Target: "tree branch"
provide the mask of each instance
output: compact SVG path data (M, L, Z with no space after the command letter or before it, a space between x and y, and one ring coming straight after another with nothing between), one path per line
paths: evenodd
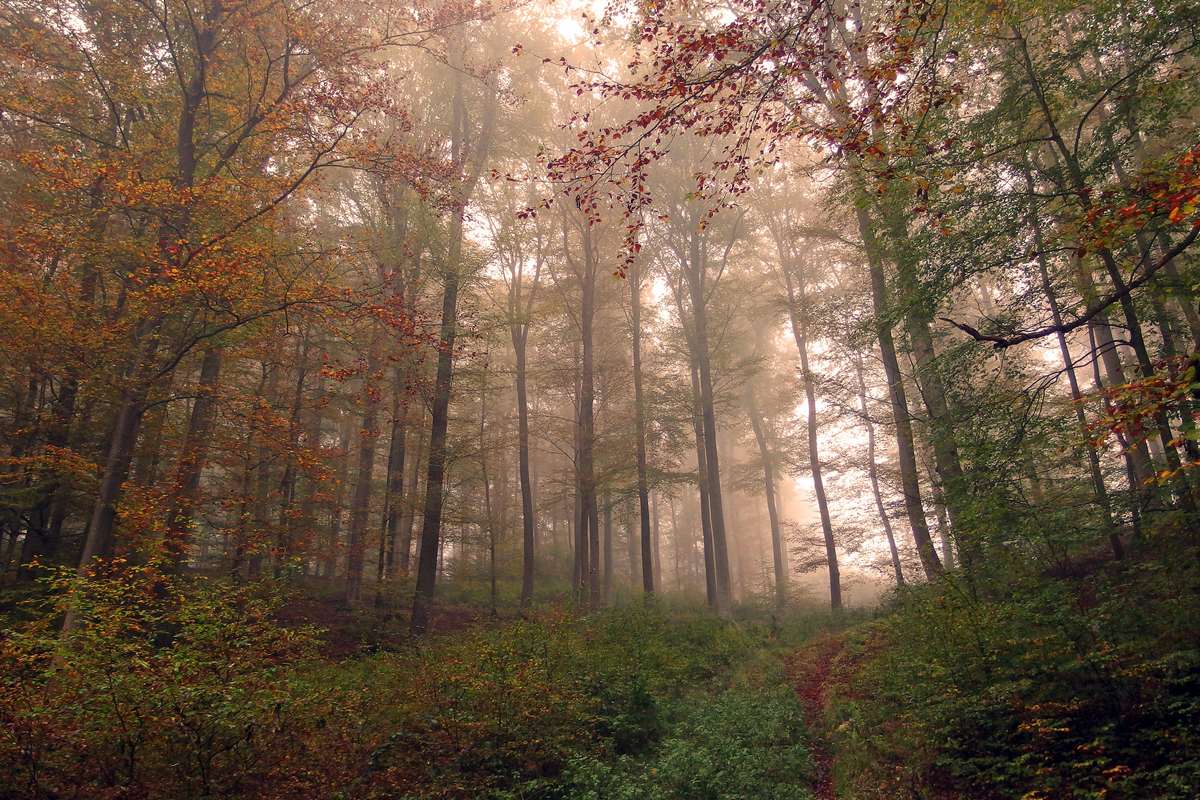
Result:
M995 348L1002 349L1058 333L1067 333L1088 324L1095 317L1149 281L1156 273L1184 251L1200 236L1200 226L1193 226L1190 232L1139 277L1130 281L1121 289L1112 293L1086 309L1082 315L1070 322L1045 327L1007 337L993 334L985 334L971 326L946 317L939 318L965 333L977 341L992 343Z

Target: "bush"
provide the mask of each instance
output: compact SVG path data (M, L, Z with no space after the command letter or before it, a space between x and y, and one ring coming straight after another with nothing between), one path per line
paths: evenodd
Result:
M279 628L270 617L280 598L261 588L171 579L150 568L119 565L102 577L79 578L65 571L51 577L55 612L0 638L0 781L17 797L139 797L169 785L175 797L231 796L245 792L292 734L293 707L302 702L290 680L290 669L310 656L315 640L312 630ZM79 622L69 634L58 635L58 620L70 607Z
M640 605L608 610L588 619L552 612L535 621L521 622L495 629L472 629L412 654L381 654L360 664L372 674L354 680L373 685L372 699L383 710L370 729L404 731L398 746L384 745L380 763L394 791L413 797L575 797L581 786L574 776L591 769L597 774L616 775L609 766L640 762L673 727L672 707L687 695L716 693L733 679L734 666L747 660L766 643L765 631L752 627L732 627L700 612L669 615L659 608Z
M1013 574L1005 585L991 585L975 595L957 589L952 582L907 591L892 615L850 637L839 670L856 675L841 695L830 724L838 741L840 780L847 797L968 796L975 798L1157 798L1182 800L1200 795L1200 631L1194 567L1188 559L1148 558L1139 562L1111 566L1078 579L1056 579L1029 571Z
M785 687L770 690L728 690L713 698L690 698L676 706L669 732L645 758L608 762L582 757L571 764L567 785L559 797L583 800L606 798L642 798L646 800L801 800L812 797L808 788L813 770L807 749L803 743L801 713L793 693Z
M341 662L317 659L318 633L308 627L280 625L282 593L270 583L242 587L218 580L170 578L149 567L117 565L103 576L80 579L67 572L50 580L53 604L32 622L18 624L0 640L0 798L151 798L354 798L498 798L654 797L675 798L798 798L808 770L797 710L768 648L771 632L761 625L729 625L702 613L633 605L584 618L548 609L535 619L490 628L478 627ZM70 607L79 623L67 637L58 635L59 620Z

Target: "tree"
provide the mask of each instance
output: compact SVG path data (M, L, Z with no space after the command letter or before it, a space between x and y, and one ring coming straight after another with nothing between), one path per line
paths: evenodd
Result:
M484 78L481 103L475 121L467 104L463 71L466 59L466 41L459 39L451 44L452 97L451 102L450 149L453 177L446 259L443 271L442 310L439 337L437 371L434 393L423 516L411 626L413 635L425 634L429 625L429 614L435 588L440 540L446 457L446 442L457 330L458 291L463 267L463 241L466 207L483 172L494 134L498 103L495 87Z

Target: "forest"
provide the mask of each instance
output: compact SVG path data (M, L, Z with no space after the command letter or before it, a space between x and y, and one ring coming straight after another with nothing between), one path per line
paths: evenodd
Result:
M0 800L1192 800L1200 794L1200 4L1180 0L0 0Z

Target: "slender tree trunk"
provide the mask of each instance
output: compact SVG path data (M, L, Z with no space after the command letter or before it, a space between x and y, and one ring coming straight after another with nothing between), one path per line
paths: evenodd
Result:
M317 496L321 483L311 475L305 475L304 488L299 510L299 524L304 536L303 551L305 555L305 573L309 575L309 570L318 571L319 562L313 558L320 555L316 519ZM313 400L308 413L302 446L314 456L321 454L321 447L323 420L321 405L325 390L325 376L319 371Z
M406 458L408 403L404 368L397 366L393 373L393 403L386 483L384 499L385 511L385 521L382 536L386 552L377 573L380 580L394 576L397 562L396 552L400 537L401 510L408 499L404 493Z
M581 296L580 325L582 356L581 365L578 426L579 456L578 470L581 522L581 530L585 531L587 560L581 562L587 589L588 604L597 609L601 603L599 535L594 462L594 404L595 396L594 345L595 289L596 269L594 245L590 228L584 226L582 235L583 269L581 276Z
M593 492L593 501L591 506L588 520L589 542L589 599L591 608L600 608L603 604L601 581L601 560L599 520L599 505Z
M425 496L411 627L412 635L420 635L428 631L430 608L434 595L437 573L437 559L441 544L441 521L446 459L446 444L449 416L449 405L452 382L454 349L457 331L457 307L463 216L461 210L455 215L450 234L451 250L444 288L438 363L432 414Z
M109 441L105 462L80 561L80 569L87 569L95 559L111 556L114 545L113 537L120 491L128 475L142 415L150 375L158 349L158 325L138 338L142 342L140 365L130 377L131 384L122 391L115 422ZM63 630L70 630L74 622L74 616L69 613Z
M706 464L706 451L700 403L700 395L698 371L693 361L691 376L693 400L693 412L692 416L696 451L698 486L706 595L708 605L716 609L716 583L708 489L709 479Z
M576 379L576 390L573 469L575 473L572 515L573 568L572 591L574 601L581 606L586 602L588 592L587 587L587 578L589 558L588 552L589 544L587 516L584 512L580 457L581 444L580 415L581 372L577 370Z
M920 291L917 286L915 257L911 251L907 222L895 210L885 212L885 220L895 245L894 255L899 279L903 287L909 307L903 319L916 365L916 379L922 401L927 411L927 428L933 451L937 487L940 491L949 519L949 528L957 533L964 515L963 507L968 491L954 434L954 425L944 384L937 364L929 314L921 305ZM960 542L960 551L970 553L974 546L969 542Z
M709 512L712 538L712 552L716 578L716 609L719 616L726 618L732 615L732 597L730 567L720 475L714 395L707 325L707 301L699 233L694 231L691 237L687 275L692 305L694 329L692 337L695 350L693 356L699 379L701 418L703 424Z
M261 575L263 560L274 551L273 540L269 535L272 526L270 512L272 476L274 459L276 452L269 444L270 438L267 432L270 426L268 422L262 425L262 434L257 452L257 462L255 466L255 493L253 505L253 518L255 525L255 540L248 563L248 576L253 578ZM264 415L273 415L276 408L280 406L280 382L284 368L281 362L263 362L263 389L259 396L260 412Z
M866 388L861 357L856 357L855 366L858 389L859 408L867 431L867 470L878 515L888 543L891 560L897 586L902 586L905 582L899 554L891 522L883 501L876 461L876 443L874 425L869 414Z
M488 461L487 457L488 447L486 439L487 383L487 365L485 360L484 368L483 385L480 392L479 443L481 479L484 496L484 514L483 533L485 534L488 548L489 570L489 588L490 612L493 619L497 618L496 547L496 534L493 513Z
M1089 335L1094 339L1091 358L1098 359L1111 386L1118 386L1127 383L1125 371L1120 358L1107 313L1102 311L1088 322ZM1140 511L1146 506L1147 498L1143 487L1153 478L1154 472L1151 457L1145 441L1138 440L1127 452L1130 467L1133 474L1130 480L1130 488L1135 497L1135 507ZM1098 295L1090 274L1079 260L1073 257L1076 282L1084 301L1090 306Z
M622 514L623 524L626 534L626 553L628 568L628 583L631 591L635 591L641 577L641 562L640 539L639 534L635 527L634 513L632 507L632 502L622 503Z
M673 577L676 591L682 591L684 587L682 578L680 553L681 539L675 503L675 498L673 494L668 494L671 523L671 546L673 561Z
M938 537L941 548L941 555L943 566L947 569L952 569L954 565L954 552L947 503L946 505L943 488L938 480L935 468L926 463L926 476L930 485L930 493L934 510Z
M326 545L323 549L324 572L323 576L331 585L336 577L340 534L343 514L355 427L351 415L347 413L341 421L336 493L330 513L330 520Z
M305 384L308 376L308 353L310 344L308 335L304 333L298 345L295 386L293 391L288 426L288 444L283 473L280 480L280 505L277 536L275 570L277 577L286 563L297 552L296 541L297 520L294 508L298 475L297 453L303 432L303 408Z
M763 479L770 525L773 562L774 568L774 591L776 607L782 608L786 604L787 590L787 575L784 563L783 548L780 518L777 507L774 467L774 458L770 450L763 421L755 400L753 386L747 386L747 406L753 432L758 446L763 468Z
M401 575L409 576L411 565L413 531L416 501L423 459L425 455L425 436L423 430L424 414L422 409L418 409L416 421L412 427L416 440L416 450L409 476L407 487L403 496L404 501L401 511L399 523L400 538L398 563Z
M826 553L831 609L836 612L842 608L840 577L836 546L824 483L819 450L819 428L815 392L815 382L809 365L807 319L807 280L803 274L794 280L789 264L782 264L788 298L789 319L800 359L801 373L807 412L807 440L810 468L821 524ZM777 572L782 568L782 551L779 555L780 563ZM773 519L773 527L777 527L778 521Z
M612 498L606 495L604 499L603 536L604 561L603 566L603 588L604 604L608 604L612 602L613 579L613 541L612 518Z
M940 576L943 569L930 535L922 504L914 438L902 376L889 320L887 285L873 224L866 209L860 206L857 210L857 220L866 250L876 322L876 332L887 381L895 426L902 493L911 530L927 579L933 580Z
M237 494L239 500L231 532L226 535L226 551L228 555L228 575L235 583L243 580L246 567L246 557L249 546L248 524L251 511L252 458L250 449L254 436L253 430L248 430L243 441L243 460L241 474L239 478Z
M1033 232L1042 291L1046 298L1051 311L1053 324L1059 328L1063 323L1061 309L1051 281L1046 261L1044 237L1035 202L1035 188L1031 170L1027 160L1024 167L1027 193L1028 215ZM1085 444L1086 452L1095 500L1100 509L1114 555L1118 559L1123 558L1123 547L1113 519L1112 506L1104 481L1097 449ZM1088 435L1088 427L1082 401L1083 397L1066 335L1059 330L1056 338L1070 389L1074 412L1080 432L1086 439Z
M1123 432L1118 431L1116 435L1122 451L1130 497L1131 519L1135 539L1141 537L1141 517L1145 500L1138 472L1137 459L1134 457L1139 455L1138 448L1131 445ZM1090 351L1089 351L1095 391L1099 394L1103 393L1104 386L1100 366L1101 361L1096 354L1099 347L1097 336L1099 328L1088 325ZM1112 405L1108 397L1102 395L1105 414L1112 414ZM1140 454L1145 455L1144 448ZM1145 442L1140 442L1143 448Z
M520 599L520 609L527 610L532 602L535 573L535 541L536 521L534 515L533 490L530 473L529 412L528 408L526 350L528 334L528 323L512 326L511 335L514 349L516 373L515 377L518 418L519 475L521 494L522 522L522 585Z
M375 605L381 608L384 604L384 583L395 574L397 545L400 510L404 503L403 491L405 474L407 402L405 398L405 383L402 370L397 366L393 371L393 386L389 445L377 557Z
M142 405L141 393L135 388L126 392L119 407L112 434L109 441L108 451L92 516L87 528L87 534L81 559L81 567L90 564L94 559L111 555L113 547L113 531L116 514L116 504L120 489L128 473Z
M660 523L657 499L659 494L655 492L651 497L651 511L653 538L652 554L654 574L654 584L661 591L662 586L661 539Z
M642 334L641 325L641 277L640 264L635 260L629 271L633 368L635 429L636 445L637 489L639 504L643 591L649 595L655 591L647 470L645 419L641 345Z
M190 543L192 523L199 495L201 474L207 461L208 447L216 417L216 394L222 365L222 350L214 345L204 351L197 388L197 396L192 407L182 452L177 464L173 490L173 499L167 517L167 532L165 546L170 564L176 569L181 566Z
M377 443L379 438L378 417L380 398L378 393L372 385L379 367L379 336L375 334L369 347L363 380L363 412L359 437L358 460L355 487L350 513L347 547L347 569L344 599L347 604L357 603L361 598L366 540L366 531L369 512Z
M467 164L469 127L470 123L463 92L463 62L465 55L461 42L451 46L454 74L452 109L451 162L464 171L458 185L447 237L447 261L444 277L438 360L431 420L428 464L417 577L410 628L413 636L427 632L438 570L438 554L441 549L441 532L447 438L457 324L457 298L463 262L462 253L466 206L483 169L494 131L496 94L490 89L471 163Z

